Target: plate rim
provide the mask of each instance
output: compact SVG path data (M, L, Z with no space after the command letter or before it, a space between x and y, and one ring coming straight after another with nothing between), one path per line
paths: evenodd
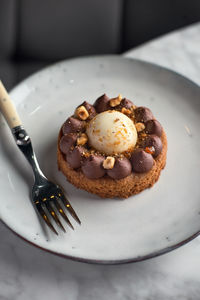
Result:
M115 260L90 259L86 258L78 257L70 255L62 254L38 245L25 238L21 235L8 226L4 221L0 219L1 223L7 228L16 236L30 245L35 247L36 248L59 257L72 260L78 262L97 265L119 265L139 262L158 257L167 253L169 253L176 249L180 248L181 246L185 245L200 235L200 230L189 237L180 242L168 247L166 247L161 250L154 251L147 255L139 256L135 258L131 258Z
M179 242L167 247L162 248L162 249L151 252L150 254L138 256L134 258L130 258L114 260L110 259L94 259L86 258L63 254L49 249L41 246L29 240L17 232L13 229L0 217L1 223L13 233L20 238L29 244L39 249L63 258L72 260L78 262L101 265L117 265L137 262L142 261L156 257L170 252L186 244L191 241L195 238L200 235L200 229L196 232L185 239ZM81 60L93 59L95 60L107 58L115 59L124 60L132 62L138 62L144 65L152 66L155 68L159 68L172 74L177 76L185 81L189 83L196 88L200 90L200 85L184 75L176 71L166 67L159 64L153 63L145 60L127 57L126 56L109 54L103 55L89 55L83 56L67 59L61 60L47 66L30 75L15 85L9 92L11 95L22 85L27 81L38 75L38 74L46 71L47 69L52 68L60 64L67 62L71 62Z

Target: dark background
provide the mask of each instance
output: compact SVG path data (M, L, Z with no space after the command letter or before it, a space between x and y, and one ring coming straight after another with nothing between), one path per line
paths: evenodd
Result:
M82 55L103 54L113 53L118 54L168 32L181 27L200 21L200 0L169 0L165 1L161 0L0 0L0 77L8 89L12 87L18 82L35 71L51 63L59 60Z

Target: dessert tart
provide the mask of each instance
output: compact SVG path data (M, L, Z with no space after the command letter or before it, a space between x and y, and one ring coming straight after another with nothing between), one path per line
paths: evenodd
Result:
M104 198L111 198L115 197L126 198L154 185L159 178L161 171L166 165L167 141L166 134L158 120L154 116L149 108L142 106L137 107L129 100L120 95L114 98L110 98L105 94L97 99L92 105L85 101L76 108L74 114L65 121L61 128L58 136L57 155L58 167L66 177L69 182L79 188L98 195Z

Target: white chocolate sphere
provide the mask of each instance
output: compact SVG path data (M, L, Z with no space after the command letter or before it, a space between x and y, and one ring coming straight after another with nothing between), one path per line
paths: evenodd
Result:
M137 141L137 132L134 124L132 120L128 117L122 113L114 110L110 110L101 113L95 116L90 122L87 127L86 132L88 136L90 146L91 146L97 150L104 153L108 155L116 153L122 153L126 151L132 151Z

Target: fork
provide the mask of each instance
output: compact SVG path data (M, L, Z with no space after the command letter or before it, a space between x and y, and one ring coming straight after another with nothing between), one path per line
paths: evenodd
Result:
M24 155L27 160L32 168L34 176L34 183L32 189L31 197L34 204L39 214L48 226L54 233L58 235L58 233L52 224L51 219L65 232L65 229L56 213L58 213L63 218L72 229L74 229L72 225L63 208L63 205L76 221L81 224L80 220L74 210L70 203L64 194L61 187L54 183L48 180L42 172L37 161L32 145L31 140L24 128L17 112L12 101L9 96L3 84L0 79L0 109L10 128L15 139L16 143L18 147Z

